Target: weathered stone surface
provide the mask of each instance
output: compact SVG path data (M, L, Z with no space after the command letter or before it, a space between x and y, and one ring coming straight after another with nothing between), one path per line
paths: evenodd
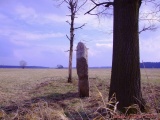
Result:
M82 97L89 97L89 88L88 73L88 54L86 46L81 42L79 42L77 48L77 55L76 53L77 57L77 66L76 64L77 68L77 72L79 80L78 85L79 96Z

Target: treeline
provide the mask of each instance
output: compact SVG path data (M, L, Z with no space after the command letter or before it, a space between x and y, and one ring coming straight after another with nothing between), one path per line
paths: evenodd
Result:
M0 68L22 68L22 66L17 66L5 65L0 65ZM36 69L41 68L48 68L50 67L37 66L25 66L25 68L36 68L34 69L38 68Z
M142 62L144 63L140 63L140 68L160 68L160 62Z
M144 63L140 63L140 68L160 68L160 62L142 62ZM22 66L18 66L4 65L0 65L0 68L22 68ZM50 68L50 67L36 66L25 66L25 68L36 68L34 69L38 68L36 69L41 68ZM112 68L108 66L103 66L101 67L88 67L91 69L99 69L108 68ZM63 67L65 69L69 69L67 67ZM73 67L73 69L76 69L76 67Z

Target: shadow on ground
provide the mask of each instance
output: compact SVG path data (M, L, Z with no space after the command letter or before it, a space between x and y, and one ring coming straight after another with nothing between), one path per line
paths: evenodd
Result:
M21 105L26 108L30 108L32 104L38 103L39 102L44 101L48 103L63 103L64 100L70 100L74 98L78 98L78 93L75 93L69 92L65 94L56 93L46 96L36 97L32 99L28 100L26 100L21 103L20 104ZM2 111L3 109L5 113L9 114L13 112L16 112L19 108L19 103L18 104L16 103L12 103L11 105L7 106L1 106L0 108ZM60 105L63 109L65 106L64 104L60 104Z

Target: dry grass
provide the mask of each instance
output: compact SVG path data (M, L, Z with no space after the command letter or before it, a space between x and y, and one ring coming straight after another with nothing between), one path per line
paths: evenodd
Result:
M61 120L70 120L93 119L98 120L119 118L120 119L130 119L129 116L120 115L116 109L116 106L114 106L115 109L111 110L106 107L112 102L108 102L108 94L111 71L110 69L89 69L90 93L90 97L88 98L80 99L78 96L77 79L76 70L73 70L73 76L74 80L72 84L67 83L67 77L68 71L65 69L12 69L0 69L0 119L11 120L9 119L32 120L54 120L52 119ZM160 69L146 69L146 71L142 70L142 87L143 95L146 101L147 105L148 113L144 114L140 112L136 115L132 115L132 118L139 119L146 118L159 119L158 112L160 105ZM129 106L137 109L136 106Z
M150 83L156 85L160 85L160 69L154 69L150 68L152 69L141 69L141 73L142 83Z

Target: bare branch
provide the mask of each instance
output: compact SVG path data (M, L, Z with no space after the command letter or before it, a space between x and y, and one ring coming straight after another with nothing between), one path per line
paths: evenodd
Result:
M90 12L94 10L97 6L94 6L94 7L85 13L84 15L88 14L92 14Z
M69 1L65 0L64 0L68 5L69 3Z
M147 19L139 19L142 20L152 21L156 21L160 22L160 19L151 19L153 18L149 19L145 18Z
M90 1L93 2L96 6L97 3L93 0Z
M71 50L66 50L68 51L63 51L65 52L69 52Z
M70 25L72 24L67 20L66 22Z
M78 12L80 8L86 4L87 0L85 0L76 10L76 12Z
M70 37L69 39L68 35L65 36L68 38L69 42L70 41Z
M158 27L155 26L155 25L151 25L147 27L145 26L142 28L143 29L138 32L140 34L145 31L155 31Z
M61 2L57 5L60 6L64 3L67 3L68 5L68 1L66 0L54 0L57 2Z
M82 29L82 26L83 28L86 24L86 23L82 25L73 29L76 29L74 30L78 29Z
M64 2L64 0L58 1L60 0L52 0L59 3L55 5L58 7L60 7Z
M103 13L109 8L106 8L101 11L96 13L95 15L99 15L97 16L101 15L105 14L104 15L112 16L114 14L112 14L108 12L109 13ZM91 15L93 15L92 13Z
M85 13L86 14L92 14L89 12L93 11L96 7L103 5L105 5L105 7L110 7L108 6L114 5L114 2L108 2L96 3L92 0L91 1L96 5L94 7Z
M106 2L108 3L104 6L107 7L108 7L112 5L113 7L114 3L115 2Z

